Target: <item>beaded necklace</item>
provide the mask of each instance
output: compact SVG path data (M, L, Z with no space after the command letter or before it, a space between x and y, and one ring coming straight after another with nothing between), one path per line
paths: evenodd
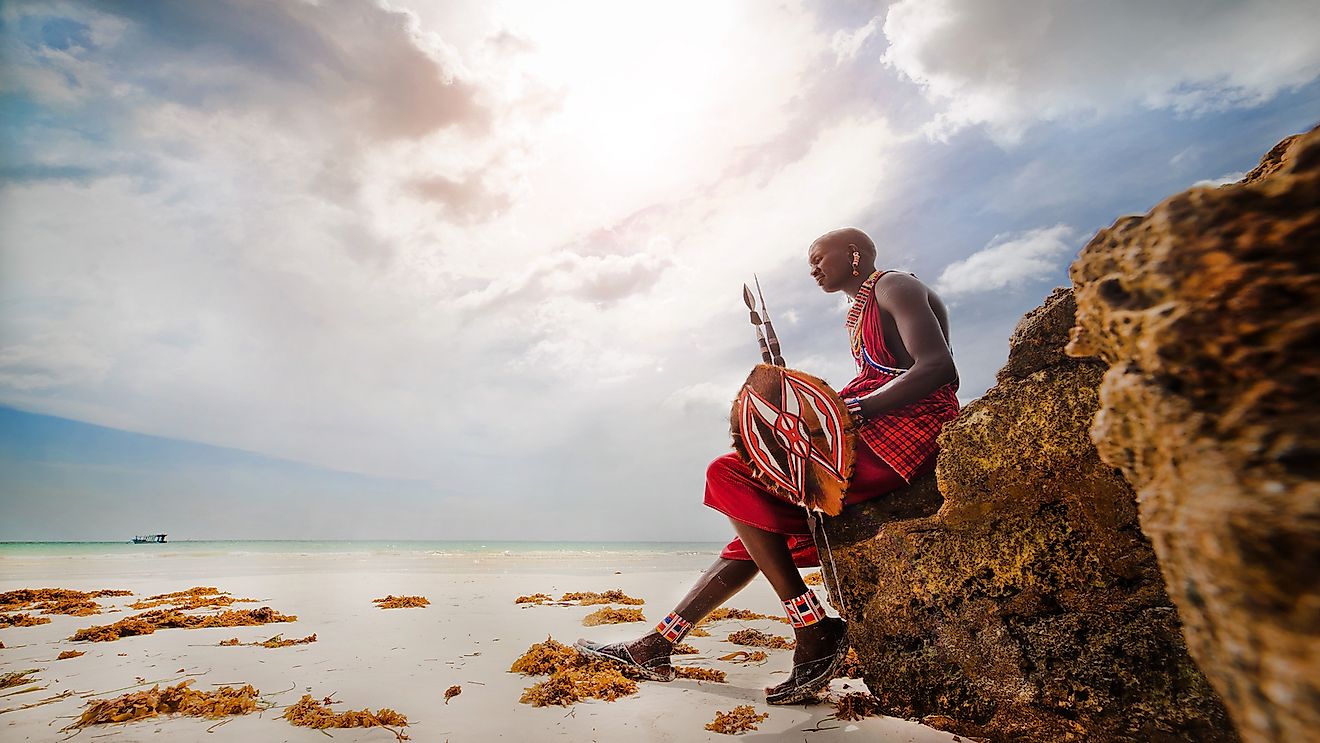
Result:
M860 324L860 318L873 293L874 285L884 272L875 270L861 286L854 297L852 306L845 321L845 325L849 333L852 353L856 361L860 364L862 356L862 342Z

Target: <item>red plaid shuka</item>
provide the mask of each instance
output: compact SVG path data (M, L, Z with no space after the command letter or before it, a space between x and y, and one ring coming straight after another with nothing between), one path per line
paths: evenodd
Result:
M863 419L858 428L859 437L883 460L908 482L937 451L936 439L943 425L957 416L959 409L956 380L936 390L925 398L898 409ZM897 367L897 361L885 346L880 308L872 301L875 283L885 272L877 271L870 276L857 293L846 323L852 342L852 351L860 373L838 393L844 398L866 396L883 386L908 370Z

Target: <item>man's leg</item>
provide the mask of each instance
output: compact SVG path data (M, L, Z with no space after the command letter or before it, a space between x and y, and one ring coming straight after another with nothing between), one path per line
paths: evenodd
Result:
M747 560L735 560L720 557L708 568L674 609L654 630L635 640L598 647L586 640L579 640L577 644L593 647L597 652L623 660L625 655L660 676L672 675L669 659L673 649L696 624L746 586L758 572L757 563Z
M767 700L773 703L795 703L811 696L828 684L830 671L838 665L838 658L847 647L846 626L841 620L826 617L818 598L804 583L784 537L731 519L742 543L769 581L783 603L795 633L796 643L793 672L788 680L775 687L767 688Z

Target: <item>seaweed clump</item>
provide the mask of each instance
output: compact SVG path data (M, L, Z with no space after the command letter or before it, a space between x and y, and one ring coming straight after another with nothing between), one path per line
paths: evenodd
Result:
M585 698L597 698L612 702L620 697L635 694L638 690L637 682L627 677L617 668L600 666L588 668L570 668L556 671L546 680L526 689L521 697L520 702L538 707L551 705L566 706Z
M584 617L583 626L595 626L603 624L611 624L646 621L641 609L622 609L607 607L598 610Z
M0 628L13 627L21 627L41 625L52 622L49 617L41 617L26 613L20 613L16 614L0 614Z
M759 723L770 717L768 713L756 713L754 708L749 705L739 705L728 713L717 711L714 721L707 724L705 728L714 732L731 735L757 730Z
M678 643L671 648L671 654L675 655L694 654L699 654L700 650L686 643Z
M795 642L780 636L767 634L755 629L749 628L732 633L728 636L727 641L737 644L752 647L760 647L772 649L795 649Z
M585 698L596 698L609 701L638 692L637 682L625 670L604 661L591 659L548 637L545 642L534 644L512 664L510 671L527 675L549 675L548 679L525 689L519 702L539 707L553 705L566 706Z
M71 650L61 651L55 660L62 660L69 659L81 656L86 653L82 651Z
M0 594L0 612L39 610L44 614L64 614L78 616L84 616L101 613L101 606L91 599L103 596L131 595L131 592L115 590L100 590L92 592L85 592L68 589L52 588L20 589Z
M759 651L737 651L719 657L718 660L724 661L737 662L746 664L751 663L757 663L765 661L768 657L767 653Z
M149 690L129 693L113 699L93 700L71 728L79 728L92 724L117 723L168 714L213 718L246 714L265 707L259 701L259 692L250 685L237 688L227 686L208 692L190 689L191 679L161 690L157 684Z
M41 669L28 669L23 671L9 672L0 674L0 689L7 688L35 681L36 679L28 675L36 673Z
M160 594L131 603L128 607L137 610L149 609L167 605L176 610L192 610L196 609L225 607L237 602L249 602L256 603L255 599L233 597L226 592L221 592L215 587L202 587L198 586L182 591Z
M444 693L444 703L447 705L452 698L461 694L462 690L461 685L453 685L448 687Z
M602 593L590 592L574 592L564 593L560 600L565 602L576 601L583 606L612 603L616 603L628 605L641 605L645 603L643 599L632 597L626 594L620 589L611 589Z
M552 602L553 598L549 595L544 593L534 593L536 594L520 596L515 599L515 604L535 604L537 605L545 603Z
M864 672L855 649L850 647L844 661L840 665L833 678L862 678Z
M821 571L818 570L803 576L803 581L809 586L817 586L823 584L823 576Z
M329 728L360 728L381 727L391 732L400 740L407 740L408 736L392 727L403 727L409 725L406 716L388 708L379 709L373 713L369 709L353 710L337 713L330 708L332 701L329 696L318 702L310 695L305 694L297 703L288 707L282 717L294 725L321 730Z
M187 615L173 609L155 610L132 616L109 625L100 625L78 630L71 639L97 642L118 640L122 637L151 634L158 629L171 628L195 629L200 628L258 625L276 622L293 622L298 618L294 615L285 615L268 607L249 610L229 610L216 614L203 616Z
M707 617L702 620L701 624L704 624L728 619L741 620L749 620L768 619L783 622L788 622L785 618L781 616L766 615L744 609L720 607L712 611Z
M526 675L549 675L562 668L573 667L581 660L580 654L573 649L548 637L545 642L533 644L524 654L514 661L509 671Z
M308 636L298 639L282 639L282 633L274 636L258 644L262 647L267 648L278 648L313 643L317 641L317 635L314 633Z
M429 600L422 596L400 596L388 595L383 598L373 599L373 603L377 604L379 608L384 609L409 608L423 608L430 605Z
M853 721L880 714L880 700L871 694L862 692L854 692L843 696L834 701L836 719L847 721Z
M699 667L684 667L680 666L675 668L677 678L690 679L723 683L727 682L727 676L725 672L721 670L703 668Z

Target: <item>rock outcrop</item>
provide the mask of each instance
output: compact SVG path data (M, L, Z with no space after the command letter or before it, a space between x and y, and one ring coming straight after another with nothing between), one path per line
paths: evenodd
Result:
M1165 200L1145 216L1121 219L1087 244L1071 270L1079 309L1071 354L1102 357L1110 365L1100 389L1101 409L1091 433L1104 460L1122 471L1138 492L1142 528L1153 542L1169 591L1180 610L1190 651L1222 695L1245 741L1311 741L1320 735L1320 486L1315 482L1320 463L1320 131L1282 141L1242 183L1218 188L1196 188Z
M1106 368L1099 360L1069 358L1063 353L1075 308L1071 290L1059 290L1020 322L998 384L944 429L936 475L920 479L906 490L852 509L826 523L842 586L843 607L868 685L889 714L919 718L939 728L996 741L1142 741L1232 741L1237 739L1218 697L1187 654L1178 615L1165 592L1154 553L1140 529L1134 493L1117 471L1101 461L1087 433L1100 403L1096 392Z

